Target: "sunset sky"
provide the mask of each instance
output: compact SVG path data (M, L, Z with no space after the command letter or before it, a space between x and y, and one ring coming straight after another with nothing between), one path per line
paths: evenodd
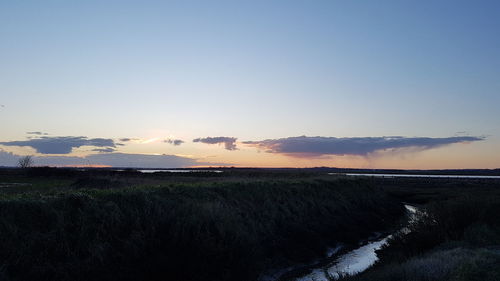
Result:
M0 166L15 166L20 155L35 155L35 165L92 165L162 168L205 166L302 167L416 168L421 169L452 168L500 168L500 1L257 1L105 1L0 1Z

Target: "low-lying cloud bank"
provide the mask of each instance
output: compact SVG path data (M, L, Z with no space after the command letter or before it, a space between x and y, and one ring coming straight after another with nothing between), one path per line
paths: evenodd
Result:
M35 158L35 165L56 165L60 166L77 165L98 165L116 167L129 167L152 168L174 168L201 165L194 159L172 155L155 155L137 154L115 153L103 153L101 154L94 154L83 157L48 156Z
M15 154L10 152L5 151L1 149L0 150L0 166L16 166L18 165L18 161L21 156Z
M95 148L97 149L93 149L91 150L95 152L108 153L114 152L117 151L113 148Z
M16 141L0 142L0 145L10 146L33 147L38 153L45 154L68 154L72 152L74 148L78 148L84 146L91 146L105 149L108 151L117 147L115 146L117 145L113 139L97 138L89 138L81 136L77 137L70 136L60 137L48 137L44 136L37 138L33 138L23 141Z
M195 166L223 166L223 163L213 163L201 162L196 159L172 155L157 155L137 154L115 153L103 153L99 154L92 154L84 157L68 156L38 156L34 157L34 166L100 166L123 167L152 168L181 168ZM0 166L17 166L18 160L22 156L9 152L4 151L0 149Z
M193 142L199 142L207 144L224 144L226 150L237 150L236 142L237 138L233 137L208 137L204 138L199 138L193 139Z
M462 136L441 138L421 137L403 137L399 136L383 137L348 137L344 138L328 137L323 137L319 136L315 137L300 136L298 137L292 137L276 139L270 139L259 141L245 141L243 144L261 149L269 153L276 153L299 157L310 157L328 155L353 155L366 156L377 151L392 150L410 148L417 148L421 150L425 150L457 143L471 142L484 140L484 137Z

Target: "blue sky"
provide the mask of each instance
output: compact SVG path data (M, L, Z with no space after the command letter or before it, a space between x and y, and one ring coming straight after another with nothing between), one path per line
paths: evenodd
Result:
M0 96L1 142L24 141L29 131L48 132L52 137L135 138L144 141L158 139L142 145L129 143L116 150L122 153L179 155L204 162L225 163L234 165L291 166L329 165L388 167L451 167L500 167L500 129L499 125L500 75L500 3L496 1L2 1L0 5ZM226 151L224 146L196 143L191 140L202 137L231 137L243 142L304 136L341 138L397 136L444 138L462 135L487 138L464 146L454 144L393 159L385 155L370 158L334 156L319 159L278 155L242 145L236 151ZM0 146L1 151L18 155L39 154L31 147ZM161 139L180 138L186 142L179 146L166 145ZM73 151L71 156L86 156L93 150Z

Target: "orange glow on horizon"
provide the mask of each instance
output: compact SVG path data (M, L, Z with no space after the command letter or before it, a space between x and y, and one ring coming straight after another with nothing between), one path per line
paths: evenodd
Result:
M49 165L35 166L38 167L59 167L64 168L62 167L69 168L109 168L113 167L109 165L91 164L84 164L80 165L79 164L75 165Z

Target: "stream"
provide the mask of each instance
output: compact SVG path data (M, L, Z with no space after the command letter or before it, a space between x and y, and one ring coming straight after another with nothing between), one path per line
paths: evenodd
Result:
M384 237L380 237L373 239L369 239L369 242L363 244L359 247L334 257L343 247L339 246L328 250L327 257L332 262L317 262L309 266L307 272L301 276L290 278L282 278L286 275L291 275L298 276L292 273L297 269L291 268L277 272L272 276L261 277L261 281L326 281L335 280L344 275L354 275L364 271L373 265L378 259L376 251L388 243L388 241L392 236L392 234ZM415 223L417 219L417 208L410 205L404 205L407 211L409 224ZM398 231L407 234L409 231L409 227L404 227Z

